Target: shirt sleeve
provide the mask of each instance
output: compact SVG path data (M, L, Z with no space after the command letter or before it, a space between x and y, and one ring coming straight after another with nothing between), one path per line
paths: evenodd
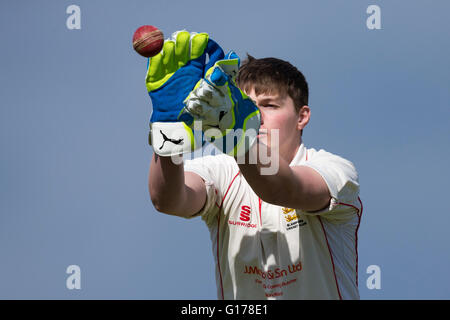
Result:
M319 215L337 222L341 221L346 221L354 217L355 214L359 214L361 210L361 204L359 200L359 179L358 174L353 164L349 161L336 155L320 150L312 159L300 164L310 167L319 173L327 184L331 197L330 204L325 208L321 210L313 212L309 212L301 211L301 213L313 215Z
M221 205L221 201L225 192L226 185L228 185L233 171L237 171L233 164L234 159L225 155L218 155L214 156L209 156L201 157L190 160L185 160L184 165L184 170L187 172L192 172L197 174L204 180L207 194L207 198L204 207L197 213L189 218L201 216L208 226L212 223L220 210Z

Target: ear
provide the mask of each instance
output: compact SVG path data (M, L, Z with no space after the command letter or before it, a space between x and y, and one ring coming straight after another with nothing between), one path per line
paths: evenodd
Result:
M311 112L309 106L305 105L303 106L302 106L298 112L298 120L297 127L298 125L298 130L302 130L305 128L309 121Z

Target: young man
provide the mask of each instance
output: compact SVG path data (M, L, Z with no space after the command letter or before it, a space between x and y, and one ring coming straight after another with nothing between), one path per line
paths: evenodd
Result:
M289 63L275 58L257 59L249 57L240 69L235 83L252 99L259 111L259 133L256 140L245 151L245 161L237 161L237 157L223 154L198 158L177 164L171 157L154 154L151 163L149 177L149 188L152 201L158 211L187 218L201 216L210 230L216 269L216 280L219 299L358 299L358 275L357 234L362 212L362 204L359 199L359 186L357 172L351 162L323 150L317 151L304 146L301 134L311 118L308 103L308 85L302 73ZM268 165L260 150L266 150L278 169L268 174L263 173ZM180 43L179 34L174 37L174 48ZM165 47L166 54L171 50Z

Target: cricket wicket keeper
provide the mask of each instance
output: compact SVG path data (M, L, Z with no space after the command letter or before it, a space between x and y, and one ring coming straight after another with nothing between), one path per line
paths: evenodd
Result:
M165 41L162 52L149 59L146 84L153 105L149 139L154 151L149 171L149 193L155 208L161 212L186 218L201 217L210 231L219 299L359 299L357 238L362 212L357 171L351 162L328 152L306 147L302 139L302 133L311 118L308 103L308 85L302 73L288 62L274 58L256 59L249 56L240 68L240 58L233 51L225 55L220 46L205 33L192 33L180 31L173 34L171 39ZM213 145L219 153L186 160L188 153L205 150Z

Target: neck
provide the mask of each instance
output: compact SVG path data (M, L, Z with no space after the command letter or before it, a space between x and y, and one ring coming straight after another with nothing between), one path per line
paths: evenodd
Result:
M280 152L280 157L289 164L293 159L297 153L299 148L302 143L302 139L301 136L299 140L297 140L286 148L288 150L283 150L283 152Z

